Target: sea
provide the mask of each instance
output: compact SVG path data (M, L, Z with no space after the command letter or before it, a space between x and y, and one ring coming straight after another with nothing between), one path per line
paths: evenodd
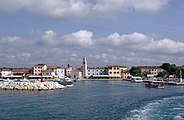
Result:
M165 89L151 88L144 87L144 83L134 83L127 81L81 81L79 82L75 82L73 87L60 90L42 91L10 91L0 90L0 120L184 120L184 86L165 86Z

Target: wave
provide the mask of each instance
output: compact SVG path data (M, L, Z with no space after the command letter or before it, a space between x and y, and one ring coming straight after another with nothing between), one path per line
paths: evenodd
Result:
M150 101L149 103L142 107L137 109L131 110L126 120L156 120L154 119L163 120L167 119L180 120L184 120L184 95L180 95L182 96L176 96L164 98L157 100Z

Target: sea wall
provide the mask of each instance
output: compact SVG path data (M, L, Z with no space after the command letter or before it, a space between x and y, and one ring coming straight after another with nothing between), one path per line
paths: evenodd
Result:
M32 91L36 90L40 91L41 90L50 90L63 89L66 87L62 85L57 82L17 82L11 81L7 82L3 81L0 81L0 89L5 90L34 90Z

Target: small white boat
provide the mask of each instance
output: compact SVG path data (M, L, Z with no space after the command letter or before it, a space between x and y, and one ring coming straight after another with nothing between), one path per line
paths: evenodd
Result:
M73 86L73 82L70 78L66 77L66 78L54 80L54 81L59 83L67 87L72 87Z
M142 78L138 76L133 77L131 78L131 82L134 82L139 83L143 82Z

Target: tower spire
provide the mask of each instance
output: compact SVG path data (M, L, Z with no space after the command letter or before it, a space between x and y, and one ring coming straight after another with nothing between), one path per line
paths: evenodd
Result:
M83 58L83 77L86 78L87 78L87 60L85 55Z

